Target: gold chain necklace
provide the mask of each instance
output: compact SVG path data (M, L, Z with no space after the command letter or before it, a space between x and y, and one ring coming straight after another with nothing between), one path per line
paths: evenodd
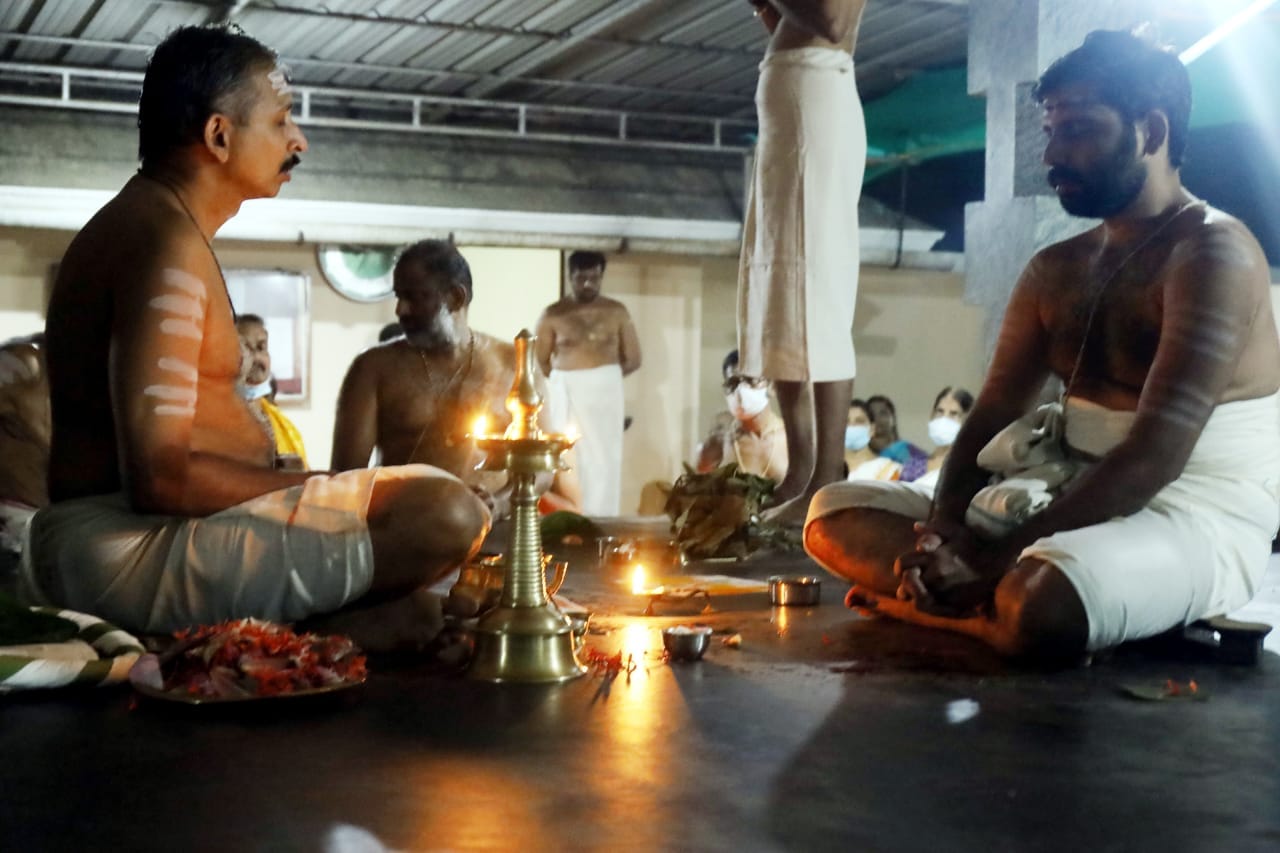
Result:
M1069 395L1082 365L1088 340L1097 311L1100 306L1104 294L1108 287L1131 260L1189 208L1204 204L1202 200L1194 199L1181 205L1158 226L1138 242L1111 271L1097 289L1088 313L1080 347L1071 373L1061 395L1063 402Z
M223 285L223 291L227 297L227 305L232 313L232 320L236 319L236 306L232 305L232 293L227 286L227 275L223 275L223 265L219 264L218 255L214 251L214 247L196 219L196 215L191 212L191 207L187 207L187 202L182 200L182 193L178 193L178 188L164 179L144 172L138 172L143 178L156 183L165 188L182 209L182 213L187 214L187 219L191 220L191 224L209 252L209 256L214 260L214 267L218 272L218 279Z
M447 406L451 388L453 392L452 406L453 412L452 427L445 436L445 445L450 448L457 444L458 421L464 418L458 412L461 403L462 389L472 370L475 350L475 332L469 329L469 339L465 358L461 360L441 392L436 396L437 400L445 401ZM429 363L424 349L414 346L426 374L423 381L429 391L435 392L429 380L434 373ZM413 461L431 423L427 422L421 430L405 462Z

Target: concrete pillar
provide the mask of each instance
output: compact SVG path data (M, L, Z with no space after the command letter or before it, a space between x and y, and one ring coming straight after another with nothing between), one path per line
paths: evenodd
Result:
M970 95L984 95L987 101L985 200L967 205L965 227L966 301L984 307L986 351L989 360L1008 298L1021 270L1036 250L1090 227L1094 222L1066 215L1047 184L1041 158L1043 146L1040 110L1029 95L1035 80L1052 61L1082 43L1085 35L1094 29L1125 29L1154 18L1158 10L1150 0L970 0L968 87Z

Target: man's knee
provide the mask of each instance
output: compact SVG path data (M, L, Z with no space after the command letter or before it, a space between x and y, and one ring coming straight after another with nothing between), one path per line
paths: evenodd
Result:
M1088 638L1088 619L1083 605L1071 582L1057 567L1043 560L1022 560L1001 582L996 592L995 604L997 621L1002 627L1002 651L1012 656L1050 663L1066 663L1076 659L1085 652Z
M407 545L439 555L459 554L459 559L465 559L488 531L491 522L488 510L471 489L459 481L444 477L425 477L381 482L375 488L374 506L378 517L370 517L370 527L385 530Z
M892 592L897 586L897 579L893 574L893 563L896 557L908 550L914 542L910 520L881 510L858 508L851 508L832 513L809 523L804 531L804 545L807 552L827 570L848 580L882 592Z

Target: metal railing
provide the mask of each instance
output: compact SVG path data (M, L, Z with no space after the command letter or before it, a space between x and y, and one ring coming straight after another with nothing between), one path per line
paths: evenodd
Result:
M633 111L330 87L295 85L295 117L299 125L464 136L476 136L529 141L736 153L749 151L756 123L742 119L659 112ZM139 72L8 62L0 62L0 104L119 113L135 113L143 75Z

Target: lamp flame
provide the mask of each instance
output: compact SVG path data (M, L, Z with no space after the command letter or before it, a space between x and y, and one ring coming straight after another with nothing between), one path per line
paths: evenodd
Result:
M646 575L644 567L640 564L636 564L632 574L632 581L631 586L632 594L637 595L643 594L646 588Z
M472 427L472 436L479 438L487 436L489 427L489 419L487 415L481 414L474 421Z
M576 442L580 437L580 432L574 423L568 423L563 431L564 437L571 442Z

